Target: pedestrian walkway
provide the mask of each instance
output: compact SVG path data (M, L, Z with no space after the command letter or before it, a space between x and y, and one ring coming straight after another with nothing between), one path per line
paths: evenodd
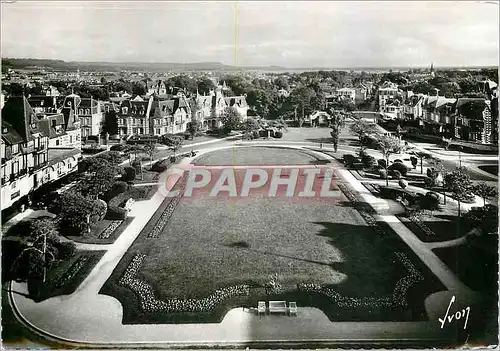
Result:
M25 211L18 214L2 225L2 233L7 233L9 229L16 225L17 224L22 221L26 221L35 219L41 217L55 217L55 215L51 213L46 210L40 210L26 209Z

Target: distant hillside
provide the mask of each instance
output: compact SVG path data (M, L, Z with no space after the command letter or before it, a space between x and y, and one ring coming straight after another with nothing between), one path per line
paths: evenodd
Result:
M35 68L42 69L64 71L80 70L85 71L119 71L123 70L140 71L153 71L157 72L174 71L228 71L244 69L246 70L267 69L271 68L275 70L286 68L276 66L264 67L238 67L215 62L185 63L149 63L127 62L123 63L103 62L77 62L73 61L69 62L60 60L35 59L2 58L2 68L21 69Z

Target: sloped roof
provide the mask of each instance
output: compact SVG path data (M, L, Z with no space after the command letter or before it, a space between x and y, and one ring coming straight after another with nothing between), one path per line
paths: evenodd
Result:
M54 102L54 97L50 96L41 95L39 96L30 96L28 99L29 104L33 107L52 107L56 108L57 106L57 101L55 105Z
M98 105L98 101L92 98L82 98L80 103L79 107L84 108L96 108Z
M24 141L22 136L4 119L2 119L2 140L4 140L6 144L11 145L21 143ZM6 129L6 132L3 131Z
M6 101L4 106L2 109L2 121L5 121L10 124L12 129L16 131L25 143L33 139L32 134L39 132L38 127L38 120L36 117L35 112L30 105L26 97L23 96L19 97L11 97Z

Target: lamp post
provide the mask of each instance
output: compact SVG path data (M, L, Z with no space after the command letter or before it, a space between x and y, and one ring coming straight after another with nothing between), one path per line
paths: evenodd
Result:
M87 226L87 230L90 235L90 214L87 214L86 216Z
M461 152L463 149L463 147L462 146L458 146L459 160L459 168L461 168Z

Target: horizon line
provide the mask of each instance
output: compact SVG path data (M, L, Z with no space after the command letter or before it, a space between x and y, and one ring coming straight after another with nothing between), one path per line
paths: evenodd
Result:
M254 65L250 64L244 65L237 65L229 64L218 61L192 61L188 62L160 61L149 62L147 61L105 61L67 60L55 58L18 57L1 57L2 60L35 60L58 61L66 63L93 64L139 64L143 65L147 64L156 65L166 64L183 65L210 64L216 64L230 67L235 69L242 68L275 68L296 70L301 69L316 69L320 70L327 69L351 69L374 68L429 68L432 63L434 68L455 68L478 67L500 67L498 63L494 64L474 64L470 65L466 64L454 65L446 65L440 66L431 62L427 64L417 64L385 65L376 65L372 66L368 65L340 66L305 66L289 67L276 64L262 65Z

